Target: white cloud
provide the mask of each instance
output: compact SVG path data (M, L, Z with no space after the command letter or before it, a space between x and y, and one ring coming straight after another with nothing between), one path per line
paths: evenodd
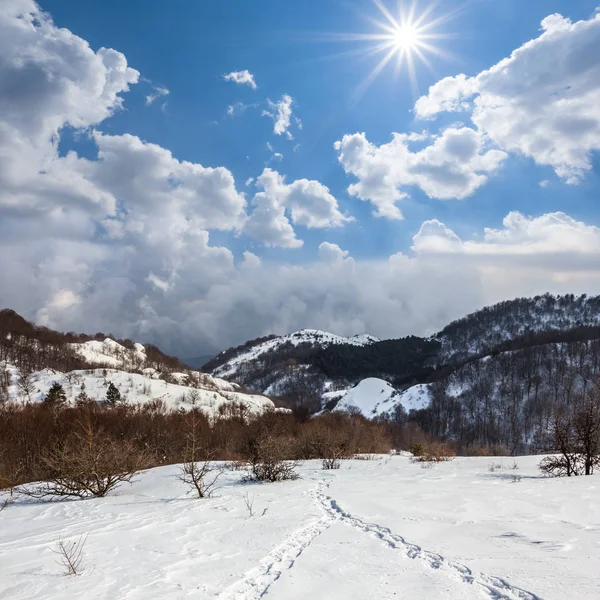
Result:
M304 179L287 184L284 177L276 171L267 168L256 181L256 185L264 190L253 197L252 204L255 208L244 227L246 233L269 246L296 248L303 246L303 242L296 237L292 224L305 226L309 228L322 228L339 227L352 220L340 212L337 201L331 194L327 187L318 182Z
M254 75L247 70L242 70L244 71L232 72L223 76L225 81L232 82L241 85L247 85L254 90L258 89L255 80Z
M600 13L596 14L589 19L574 23L559 14L550 15L542 21L542 33L516 50L507 58L473 78L467 78L463 75L442 80L430 89L429 95L418 100L415 107L416 116L430 118L439 112L467 108L466 100L472 96L472 120L479 131L504 151L521 154L531 158L539 165L552 167L565 182L575 185L592 167L591 152L600 150L600 62L596 59L600 52Z
M166 96L170 94L170 92L167 88L163 87L155 87L153 92L146 96L146 105L151 105L158 99L162 97ZM166 106L166 103L161 106Z
M227 110L227 114L231 117L235 117L242 116L247 110L252 109L258 108L259 104L246 104L242 102L237 102L234 104L229 106Z
M261 266L261 262L260 258L251 252L247 251L243 252L244 259L241 264L241 268L250 269L257 269Z
M499 168L506 156L503 152L488 149L483 137L471 128L447 128L439 137L431 137L429 145L418 151L411 150L410 143L423 143L428 137L422 134L394 134L391 142L378 146L369 142L364 133L348 135L335 144L339 160L347 173L355 176L359 180L348 188L350 194L362 200L372 202L376 208L375 215L391 219L401 219L402 215L395 203L406 197L411 186L418 187L431 198L444 199L462 199L468 197L488 181L488 175Z
M376 260L353 259L336 244L322 242L315 263L290 265L264 261L246 250L242 259L223 246L212 246L208 229L250 233L266 245L300 247L294 226L322 229L341 226L348 221L330 191L319 182L302 179L289 183L276 171L264 170L247 219L245 198L236 188L232 174L223 167L212 168L178 159L165 149L132 135L109 135L100 131L103 121L122 107L124 94L140 77L121 54L108 48L94 52L84 40L56 26L30 0L6 0L0 6L0 303L44 324L66 330L101 331L157 343L166 350L189 354L216 350L264 334L316 327L346 335L367 332L383 337L433 332L452 320L489 302L541 292L600 293L600 230L559 212L532 218L511 212L502 225L463 239L439 221L427 222L415 236L413 252ZM417 185L432 195L469 193L502 160L500 155L490 155L481 137L455 126L438 137L402 136L383 146L370 145L365 136L349 136L339 147L344 166L357 176L355 191L373 199L381 213L397 210L392 196L407 193L406 186ZM67 124L82 130L97 129L90 137L99 152L96 160L58 152L61 128Z
M288 139L292 140L293 136L289 130L291 126L292 108L294 101L292 97L286 94L277 102L272 102L271 100L267 100L270 110L263 111L263 115L271 118L274 122L274 133L277 135L281 135L285 134Z
M331 263L339 263L345 260L352 260L349 256L349 251L343 251L338 245L327 242L322 242L319 246L318 250L320 259L326 262Z
M462 74L455 77L447 77L441 80L429 88L428 95L422 97L417 100L414 110L418 118L427 119L434 117L441 112L453 112L464 111L472 109L472 104L465 101L472 97L476 91L476 81L472 78L468 78L466 75Z

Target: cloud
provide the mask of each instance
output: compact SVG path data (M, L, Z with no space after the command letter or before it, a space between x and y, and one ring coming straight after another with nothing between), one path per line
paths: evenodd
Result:
M227 114L231 117L235 117L242 116L247 110L252 109L258 108L259 104L253 103L255 104L246 104L242 102L237 102L229 106L227 110Z
M340 213L337 201L330 193L327 187L318 182L304 179L287 184L284 177L268 167L256 181L256 185L264 190L255 195L252 201L254 210L244 226L244 232L269 246L300 248L304 243L297 238L291 223L313 229L339 227L353 219Z
M292 248L303 244L295 230L298 226L325 232L350 221L327 186L303 178L289 183L276 171L266 169L256 182L257 190L248 204L228 168L196 164L176 157L168 150L131 134L111 135L102 130L105 120L123 108L125 94L140 78L121 53L110 49L92 50L86 41L59 27L30 0L5 0L0 5L0 306L11 307L43 324L65 330L102 331L158 344L167 351L190 355L214 351L269 333L282 333L313 326L347 335L366 332L383 337L431 333L468 312L495 301L542 292L600 292L600 229L559 212L530 217L514 212L481 233L460 236L438 220L414 228L413 250L373 260L352 257L337 244L321 242L316 261L293 264L263 260L247 250L240 256L212 237L212 230L250 236L267 245ZM395 203L415 185L434 197L462 197L478 187L498 166L505 155L491 153L483 133L454 126L437 136L396 135L389 144L375 146L362 134L345 137L338 148L343 167L357 179L352 190L370 200L381 214L397 215ZM61 131L66 125L89 137L96 153L59 152ZM558 20L546 24L557 35L564 35L568 25Z
M499 168L506 157L504 152L488 148L484 137L473 129L462 127L450 127L438 136L430 136L423 134L394 134L391 142L377 146L368 141L364 133L347 135L335 144L339 161L347 173L356 177L359 181L348 188L348 192L362 200L371 202L376 208L374 215L391 219L402 219L402 214L396 204L407 196L411 187L418 187L431 198L442 199L463 199L471 195L488 181L488 176ZM411 150L411 144L429 142L423 149L416 151Z
M294 138L289 130L291 126L292 108L294 101L292 97L286 94L277 102L272 102L271 100L267 100L270 110L264 110L262 114L270 118L274 121L274 133L277 135L284 135L291 140Z
M430 87L428 95L419 98L415 104L414 111L417 117L423 119L429 119L434 117L441 112L453 112L466 111L472 109L472 104L466 101L474 95L477 89L476 82L473 78L468 78L466 75L462 74L455 77L446 77Z
M324 242L319 245L318 250L320 259L326 262L333 263L340 263L346 260L352 260L349 256L349 251L343 251L338 245L327 242Z
M153 92L146 96L146 105L151 105L158 99L162 97L166 96L170 94L170 92L167 88L163 87L155 87ZM163 107L167 105L163 104Z
M232 82L241 85L247 85L254 90L258 89L255 80L254 75L247 70L242 70L244 71L232 72L223 76L225 81Z
M442 80L430 88L428 95L419 99L414 107L417 117L431 118L443 111L472 110L471 117L479 132L504 151L523 155L532 159L539 165L552 167L560 178L570 184L577 184L592 167L591 153L600 149L600 63L596 58L600 53L600 14L596 13L589 19L574 23L559 14L550 15L542 21L542 33L536 38L524 44L508 57L472 78L460 75Z
M245 269L257 269L261 266L261 262L260 258L251 252L247 251L243 252L244 259L241 264L240 268Z

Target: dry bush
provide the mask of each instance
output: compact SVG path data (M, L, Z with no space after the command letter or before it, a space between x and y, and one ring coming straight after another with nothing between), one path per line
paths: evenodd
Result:
M68 542L59 539L56 544L56 548L51 551L60 557L56 562L64 568L67 575L74 576L82 574L85 569L83 565L83 549L87 539L87 534L76 540Z
M247 491L243 498L245 503L246 508L250 517L254 517L254 504L255 498L254 496L250 497Z
M147 467L149 462L145 453L134 446L131 442L123 440L116 441L109 437L90 420L81 425L80 429L62 442L57 443L53 448L42 455L42 461L49 473L46 481L39 484L21 486L18 491L27 496L35 498L70 497L86 498L91 497L102 497L122 483L131 482L136 473Z
M424 448L422 455L417 456L413 456L413 461L416 462L430 464L432 465L437 463L450 461L455 458L455 453L447 444L441 443L433 443Z
M422 443L416 443L412 445L411 449L411 453L412 453L414 457L420 457L424 455L425 453L425 445Z
M509 456L509 451L505 447L500 445L484 446L479 445L475 444L464 449L464 455L468 457L496 457Z
M300 478L295 469L299 466L298 461L289 459L293 452L293 445L288 438L271 436L267 434L250 442L247 465L248 474L244 479L248 481L260 481L275 482L287 480L294 480Z
M194 491L199 499L210 498L216 490L217 481L224 472L224 468L210 461L214 455L203 443L201 432L202 428L202 421L197 413L193 412L186 418L186 425L188 429L186 436L186 458L184 463L181 467L178 479L190 487L190 491Z
M195 491L199 499L210 498L216 490L218 480L223 473L223 469L217 466L209 460L199 461L190 460L181 466L178 479L191 488L191 491Z

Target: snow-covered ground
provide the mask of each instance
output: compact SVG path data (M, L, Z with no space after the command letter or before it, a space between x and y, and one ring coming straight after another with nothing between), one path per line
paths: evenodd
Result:
M251 347L247 350L241 352L216 369L212 374L222 377L232 377L239 369L244 364L257 359L263 354L277 349L286 344L298 345L307 343L325 348L331 345L345 345L364 346L380 341L375 337L365 334L348 337L344 337L320 330L304 329L297 332L271 339Z
M540 457L516 458L519 470L501 469L489 472L490 462L512 464L512 459L462 458L426 470L398 455L374 461L345 461L340 471L321 471L317 462L304 463L299 481L274 484L241 484L241 473L228 471L215 499L194 500L176 478L176 466L150 470L131 486L124 486L105 499L52 503L19 501L0 513L0 598L29 599L93 598L97 599L160 600L217 598L222 600L279 599L341 599L466 600L486 598L515 600L590 600L599 598L600 525L599 478L541 479L536 467ZM88 535L83 553L86 570L80 577L63 576L52 551L57 540L73 540ZM247 513L245 496L253 503L254 517Z
M48 369L31 374L31 391L27 397L18 384L19 379L18 368L9 365L8 369L11 374L11 384L9 388L9 397L14 401L42 401L53 384L57 382L62 385L68 400L73 404L83 389L90 399L100 401L105 399L109 383L113 383L118 388L124 401L130 404L145 404L157 400L162 401L168 410L179 409L189 410L195 407L201 409L210 417L218 414L220 406L235 403L245 405L251 413L258 414L275 409L273 402L264 396L241 393L236 385L217 378L195 372L172 374L173 379L180 383L169 383L157 378L156 370L149 368L145 369L143 374L131 373L114 369L81 370L64 373ZM191 387L185 383L196 386Z
M351 389L324 393L323 398L324 402L340 398L335 410L347 410L353 408L357 408L367 417L371 418L393 410L399 404L403 406L407 413L414 409L417 410L425 408L430 404L429 386L425 384L416 385L402 392L397 391L389 382L376 378L367 378Z
M134 344L134 348L130 349L126 348L110 338L107 338L103 341L93 340L81 343L73 343L69 345L79 356L92 365L96 364L109 366L117 368L122 367L139 367L147 360L145 347L138 343Z

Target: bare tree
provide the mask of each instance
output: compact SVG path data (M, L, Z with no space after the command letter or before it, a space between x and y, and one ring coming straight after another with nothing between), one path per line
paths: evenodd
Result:
M200 431L200 426L204 423L194 411L186 418L186 426L188 430L186 437L186 458L184 463L181 467L178 479L188 486L196 493L199 499L210 498L216 490L217 482L225 470L211 461L215 453L208 450L202 443Z
M17 384L22 393L25 398L29 401L31 400L31 395L35 389L33 380L33 376L31 372L25 369L21 369L17 380Z
M574 420L574 428L576 436L578 449L580 453L583 464L585 475L589 475L593 474L594 468L600 465L600 391L597 386L589 395L586 399L584 405L576 412Z
M580 460L576 442L576 435L572 416L566 407L560 406L555 411L552 427L552 441L548 448L549 451L557 452L558 455L548 456L543 459L540 464L540 470L545 474L558 477L563 476L571 477L582 474Z
M67 575L74 576L84 573L83 560L83 549L87 539L87 534L76 540L69 541L57 540L56 548L51 551L60 557L56 562L64 568Z
M23 486L17 490L28 496L36 498L57 497L102 497L122 483L132 481L134 476L149 464L148 457L128 440L113 440L89 420L81 426L80 430L42 455L42 462L49 474L47 482L30 486Z

